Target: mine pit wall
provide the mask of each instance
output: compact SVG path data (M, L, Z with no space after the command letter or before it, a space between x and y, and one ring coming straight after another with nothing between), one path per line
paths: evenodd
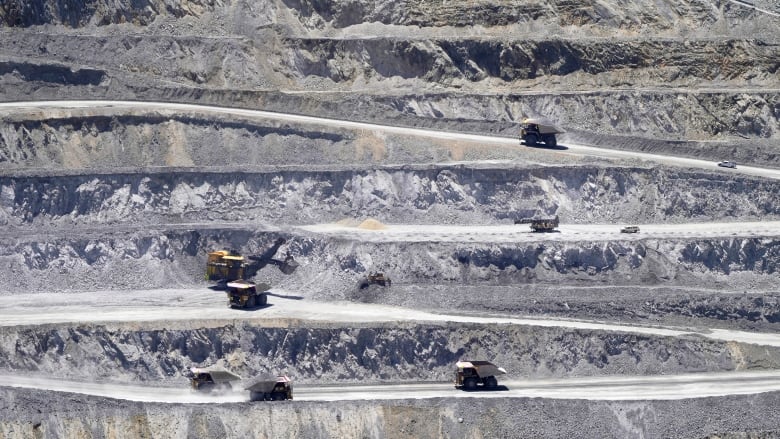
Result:
M690 35L700 31L705 35L750 32L763 15L757 11L731 2L707 1L686 1L651 3L641 2L624 2L621 9L591 3L547 2L504 2L500 4L462 1L439 3L396 2L389 4L375 0L363 0L347 3L333 1L285 0L251 8L244 2L146 0L129 3L118 3L102 1L83 1L41 0L25 1L11 0L0 7L0 24L11 27L22 28L46 24L80 29L118 24L132 25L139 33L154 25L156 20L184 19L205 21L228 17L233 19L221 22L228 32L247 31L272 24L287 24L286 29L300 32L342 28L365 23L410 27L419 29L452 27L459 30L474 25L489 29L517 25L527 33L547 29L559 30L573 27L589 35L613 34L620 29L625 35L648 34ZM772 10L772 4L767 0L756 0L749 3ZM294 18L290 21L284 20L289 14ZM254 27L246 27L248 21Z
M557 284L587 287L620 285L635 286L697 287L706 292L717 288L726 294L742 291L744 280L750 277L751 289L772 290L780 262L780 240L773 238L653 239L622 241L545 242L512 244L491 243L471 244L419 242L375 243L326 238L315 235L235 229L154 230L118 232L102 228L87 232L72 231L68 237L41 236L3 237L0 260L7 269L0 272L1 295L13 295L22 293L169 288L173 284L202 288L207 252L219 249L233 249L245 255L262 255L280 238L287 240L274 255L280 261L288 252L301 264L292 275L284 275L269 261L248 271L247 276L270 283L274 288L312 299L331 300L344 299L409 306L427 303L427 293L419 292L415 285L433 289L456 288L442 294L453 308L468 300L477 287L503 287L531 291ZM394 283L392 296L357 287L368 271L387 271ZM625 300L636 293L627 287L619 296Z
M335 84L393 78L414 79L447 86L490 79L498 83L511 84L543 78L551 82L559 82L565 77L584 90L587 84L610 88L629 83L694 85L691 81L705 84L711 81L742 81L740 87L746 87L744 80L749 78L752 84L777 82L770 74L777 72L776 45L760 40L704 40L698 41L665 39L645 40L575 40L561 39L506 41L447 39L410 40L377 38L367 39L323 39L296 39L287 41L289 75L309 79L313 77L327 78Z
M716 437L725 439L774 437L777 433L776 414L780 407L780 392L752 395L670 401L593 401L526 398L443 398L430 400L342 401L338 403L296 401L289 403L244 403L212 405L143 403L62 393L0 388L0 397L9 403L0 407L0 435L8 439L27 439L32 437L91 438L114 437L147 437L230 438L265 437L314 438L379 437L412 439L427 437L454 438L522 437L545 438L580 437L584 432L603 438L649 437Z
M184 167L204 167L237 166L243 169L261 166L268 167L311 164L323 165L344 163L349 157L355 163L362 162L356 155L354 142L360 142L356 133L337 129L323 130L319 127L302 125L294 126L280 121L252 122L224 117L210 117L194 114L167 114L151 113L116 115L105 109L94 109L94 116L78 117L65 117L69 110L53 110L50 118L37 119L33 117L21 119L9 116L6 124L0 127L0 168L8 170L22 170L30 168L55 168L65 171L87 169L106 170L149 166ZM365 164L375 163L375 154L366 154Z
M245 172L193 172L171 170L163 172L46 176L46 171L38 170L39 176L0 177L0 224L7 227L88 225L93 224L163 224L211 221L252 221L277 224L281 227L373 217L384 223L419 224L495 224L535 215L559 215L563 223L652 223L746 220L764 220L779 217L780 207L774 201L780 197L780 183L770 180L672 168L608 168L584 166L500 169L485 169L454 165L414 169L389 167L371 170Z
M757 148L753 145L780 137L780 93L752 89L739 91L722 90L708 91L651 90L553 93L543 90L535 94L516 95L510 90L499 95L467 92L383 96L374 94L333 93L322 96L261 91L173 88L163 85L139 86L135 80L124 86L112 80L108 86L90 86L88 91L77 85L55 85L37 81L7 87L0 96L4 100L83 99L85 91L94 99L143 100L207 104L258 109L383 124L517 137L523 116L547 116L568 131L560 143L584 141L598 144L609 136L618 136L606 145L634 149L664 141L664 152L721 160L733 154L741 163L778 164L780 160L774 148ZM193 165L207 165L212 158L206 147L218 144L229 151L250 139L261 144L297 147L302 142L320 149L318 142L328 139L282 130L274 133L279 139L264 134L273 124L245 124L244 128L218 120L205 124L226 129L225 133L203 132L202 119L171 116L169 121L115 118L110 128L119 130L113 135L94 130L90 118L35 123L8 118L0 126L0 167L41 166L36 160L56 159L59 143L68 148L68 139L78 139L83 125L93 138L83 137L88 144L96 143L108 151L117 149L119 141L112 136L131 136L136 129L142 132L135 141L123 143L130 151L128 165L144 166L132 149L178 141L175 135L184 136L191 148L204 148L193 156ZM245 149L254 164L275 164L276 154L272 148L259 157L251 156L256 147ZM26 136L34 139L37 153L28 151L29 158L22 155ZM698 141L724 141L725 145L709 142L702 148ZM81 168L101 165L82 162ZM301 127L296 131L311 132L311 127ZM334 159L323 154L323 164ZM339 139L334 139L338 148L344 148ZM164 135L175 128L178 132ZM722 149L708 152L711 147ZM218 164L225 158L216 157Z
M181 374L194 365L221 364L247 379L265 372L284 373L301 383L451 381L453 372L452 365L461 358L489 358L508 370L508 379L576 376L649 375L780 368L780 348L710 340L692 335L670 337L590 330L510 325L405 323L335 325L287 325L282 321L259 326L250 323L196 322L169 322L165 324L55 325L0 328L0 369L3 373L40 375L44 377L93 382L143 382L186 388L189 380Z
M9 3L0 10L0 21L12 26L15 33L0 33L0 42L14 58L0 62L0 78L9 86L0 91L0 101L97 98L207 103L402 125L514 135L523 115L547 115L565 128L597 135L623 135L681 141L777 139L780 135L778 93L759 90L777 88L776 37L779 19L730 2L694 2L685 6L673 1L661 10L643 3L612 8L570 4L500 7L465 3L443 6L364 2L351 4L291 2L295 4L247 8L245 3L228 4L149 1L134 6L83 2L38 1ZM488 27L492 16L516 23L529 35L507 42L505 29L497 31L502 38L448 38L425 33L416 26L402 37L344 39L309 35L306 29L340 28L348 23L417 24L434 28L457 24L464 16L471 23L487 20ZM201 18L206 24L218 18L220 36L234 26L237 33L208 39L209 30L191 35L143 34L156 18L185 21L188 31ZM289 9L299 18L292 23L277 22L276 11ZM134 35L109 36L112 22L136 31ZM737 160L758 163L775 153L762 150L758 158L740 153ZM398 89L415 88L415 95L386 95L389 81ZM44 33L28 27L44 23L62 25ZM247 19L254 22L248 35L240 33ZM306 91L337 91L322 97ZM519 89L539 94L515 94ZM581 38L593 31L598 38ZM280 88L300 93L279 93ZM74 33L69 27L88 29Z

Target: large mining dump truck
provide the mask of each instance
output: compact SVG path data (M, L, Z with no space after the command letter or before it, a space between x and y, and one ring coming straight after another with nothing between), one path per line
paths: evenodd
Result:
M293 400L293 391L292 380L286 376L274 376L269 374L259 377L249 386L244 388L250 392L250 401L279 400Z
M189 374L191 386L194 390L207 392L212 391L226 391L232 389L231 382L241 380L241 377L219 366L211 366L206 368L192 367Z
M521 140L528 146L536 146L541 142L548 147L555 148L557 144L556 134L561 134L565 132L560 129L547 120L539 118L525 118L522 122L520 136Z
M545 217L537 216L530 218L524 218L517 220L515 220L515 224L529 224L531 229L535 232L554 232L559 224L559 218L557 215L553 217Z
M226 292L228 300L228 308L253 308L257 306L263 306L267 305L268 290L270 285L263 283L258 285L245 280L236 280L227 283L227 287Z
M485 389L495 389L498 385L496 376L506 374L506 370L487 361L460 361L456 363L455 387L467 390L476 390L480 384Z

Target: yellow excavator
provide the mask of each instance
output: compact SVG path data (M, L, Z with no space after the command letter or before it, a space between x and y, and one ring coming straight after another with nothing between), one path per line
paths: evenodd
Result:
M208 256L205 276L206 280L215 281L222 283L251 278L261 269L267 265L275 265L285 274L292 274L299 265L288 251L284 260L275 259L274 257L280 246L287 241L283 238L278 238L270 248L261 254L245 257L235 251L221 250L209 252Z

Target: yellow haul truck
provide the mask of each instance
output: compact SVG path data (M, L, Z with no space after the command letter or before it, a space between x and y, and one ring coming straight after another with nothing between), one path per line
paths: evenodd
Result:
M228 308L253 308L257 306L263 306L267 305L267 300L269 285L264 283L257 285L251 282L244 280L236 280L227 283L227 288L226 292L228 300Z

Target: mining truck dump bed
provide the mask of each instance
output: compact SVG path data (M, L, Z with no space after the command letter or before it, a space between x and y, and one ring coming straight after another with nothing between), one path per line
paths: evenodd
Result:
M218 366L204 367L206 368L192 367L190 370L190 379L192 388L196 390L205 391L220 389L231 389L231 382L241 380L241 377L225 369Z
M257 378L246 388L250 393L250 401L275 400L289 400L293 399L292 388L292 381L289 377L281 375L275 376L268 374Z

